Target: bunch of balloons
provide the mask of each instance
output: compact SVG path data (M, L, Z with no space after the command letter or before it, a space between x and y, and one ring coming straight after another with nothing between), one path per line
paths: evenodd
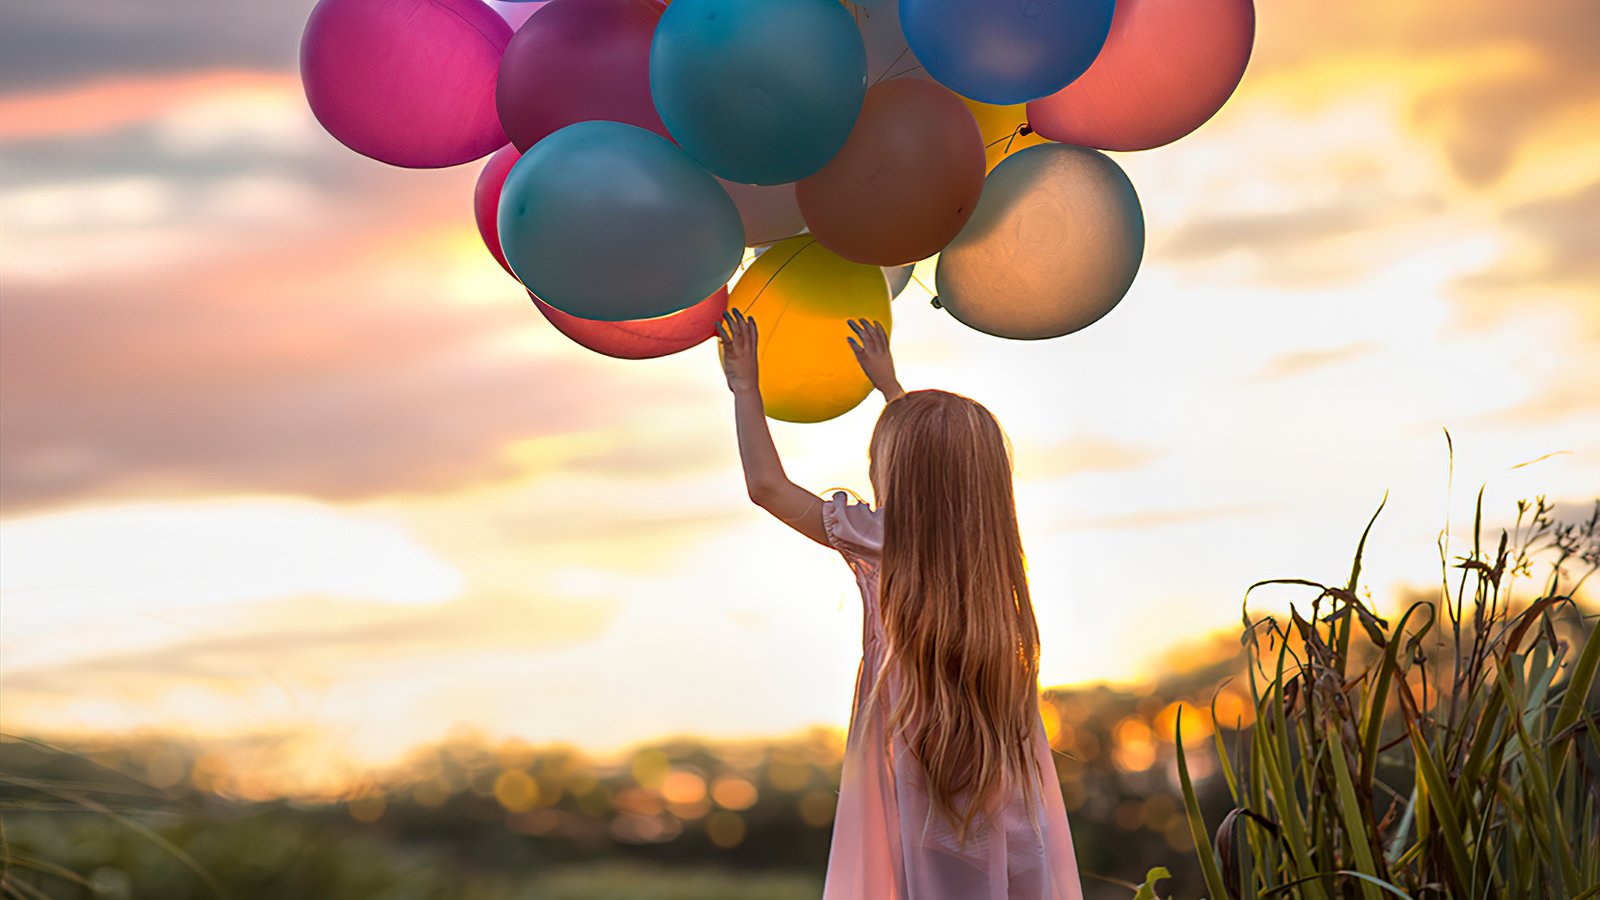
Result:
M318 0L303 33L300 69L311 111L335 138L363 155L404 168L448 167L487 157L475 191L476 220L490 255L527 289L536 307L562 335L598 353L637 360L678 352L708 339L730 302L763 323L762 386L769 416L791 421L824 421L855 407L870 389L846 346L847 320L864 316L890 324L890 300L909 283L913 264L937 256L935 304L969 327L1008 339L1043 339L1071 333L1099 320L1126 295L1142 260L1145 222L1134 186L1105 151L1150 150L1195 131L1228 100L1244 72L1255 37L1251 0L346 0ZM729 286L751 246L762 254Z

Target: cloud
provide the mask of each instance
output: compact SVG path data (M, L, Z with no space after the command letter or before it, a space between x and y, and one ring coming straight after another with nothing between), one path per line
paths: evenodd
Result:
M68 90L69 99L97 110L125 105L139 115L109 120L92 140L52 126L4 144L0 173L7 251L1 259L0 333L0 495L12 515L64 503L220 493L290 493L344 500L509 478L549 464L508 451L535 438L558 442L587 434L581 453L565 452L560 464L580 474L691 472L707 467L691 433L664 421L649 429L616 427L682 408L685 381L675 375L679 362L614 362L584 353L554 333L482 248L470 213L474 168L418 173L379 165L340 148L313 123L296 86L282 79L215 73L135 82L114 96Z
M81 498L226 492L292 493L344 500L392 492L432 490L517 474L504 445L534 436L560 435L611 424L639 404L670 403L682 389L670 379L631 379L622 364L584 361L513 295L500 302L466 305L431 295L450 255L425 234L324 237L320 246L279 247L255 257L192 267L177 279L157 273L110 282L7 286L0 342L0 430L7 450L0 459L0 494L11 513ZM507 349L505 338L525 332L540 350ZM412 274L415 287L391 283Z
M264 98L292 97L303 107L299 79L289 73L265 73L226 69L201 72L98 80L87 84L0 95L0 143L11 144L49 138L82 138L143 124L171 111L211 100L227 99L235 114L249 114L259 108L259 101Z
M1348 4L1335 9L1311 6L1275 8L1263 15L1247 85L1280 77L1294 78L1319 69L1327 70L1330 90L1348 90L1364 76L1387 76L1392 87L1394 73L1404 67L1419 67L1418 86L1401 99L1406 117L1442 150L1459 178L1481 188L1499 180L1512 168L1532 137L1558 117L1592 101L1600 84L1600 58L1593 50L1600 37L1600 12L1590 0L1553 0L1535 5L1506 4L1497 0L1470 0L1448 3Z
M1017 449L1018 477L1033 480L1053 479L1090 472L1128 471L1145 467L1164 455L1151 447L1094 435L1077 435L1051 444L1032 444Z
M8 6L6 28L0 31L0 82L12 91L80 84L99 78L149 74L167 74L213 68L250 68L268 71L293 71L297 64L299 35L313 3L308 0L243 4L197 3L186 0L143 0L137 3L95 0L64 4L40 0L23 0Z
M1317 208L1299 208L1251 214L1221 215L1187 222L1170 235L1160 249L1161 258L1173 261L1208 256L1237 249L1245 249L1264 254L1291 248L1301 249L1326 238L1346 235L1370 222L1376 210L1361 210L1351 206L1324 206Z
M1370 356L1380 348L1375 341L1357 341L1330 348L1319 348L1283 353L1273 356L1259 372L1256 378L1269 381L1291 378L1308 372Z
M1536 245L1532 260L1510 261L1463 282L1467 287L1477 286L1487 288L1549 283L1595 283L1600 278L1600 193L1600 180L1569 192L1512 207L1504 215L1504 222L1519 237Z
M97 654L59 664L34 666L6 673L6 690L32 694L69 696L98 693L105 684L119 684L119 696L154 698L176 687L201 682L221 690L289 675L300 684L330 683L352 670L412 660L418 663L454 655L505 650L536 651L598 638L622 611L620 602L592 596L489 596L478 595L418 611L319 597L291 598L252 607L231 629L196 633L184 638L128 651Z

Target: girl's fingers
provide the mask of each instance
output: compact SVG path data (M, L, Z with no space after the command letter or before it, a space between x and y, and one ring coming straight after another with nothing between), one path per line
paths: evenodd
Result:
M847 338L847 342L850 346L853 352L858 356L863 352L863 348L857 344L855 338Z

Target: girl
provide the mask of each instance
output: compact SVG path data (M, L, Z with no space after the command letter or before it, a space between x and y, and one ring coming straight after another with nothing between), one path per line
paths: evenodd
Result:
M751 500L810 539L838 550L854 573L864 602L863 660L858 674L823 900L1081 900L1081 886L1053 759L1040 722L1037 689L1039 647L1014 510L1008 445L993 415L974 401L942 391L904 392L896 378L885 331L877 322L852 321L849 343L866 375L887 401L869 445L869 475L878 507L874 510L838 492L826 501L788 481L772 441L758 388L757 323L734 309L718 327L724 370L733 398L740 451Z

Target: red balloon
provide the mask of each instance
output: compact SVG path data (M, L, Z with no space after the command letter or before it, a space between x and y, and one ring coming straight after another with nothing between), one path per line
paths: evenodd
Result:
M1028 123L1038 134L1055 141L1107 150L1126 151L1148 149L1170 143L1194 131L1212 117L1232 95L1246 68L1253 44L1255 16L1252 0L1117 0L1109 36L1098 58L1084 75L1058 92L1027 104Z
M560 333L589 350L618 359L644 359L665 356L690 348L713 336L718 322L727 309L728 290L724 287L704 300L686 309L654 319L610 322L583 319L555 309L530 293L530 297L541 312Z
M665 4L651 0L552 0L516 32L506 49L500 69L496 98L500 120L509 139L524 152L545 136L574 123L592 120L609 120L644 128L670 139L651 98L649 82L649 53L651 41Z
M864 105L844 146L822 170L796 183L796 193L803 218L817 241L846 260L881 266L898 266L922 260L938 252L956 236L976 208L986 170L984 142L975 119L958 96L932 81L906 78L887 81L867 91Z
M484 156L507 142L495 110L495 85L502 55L513 32L503 19L479 0L320 0L310 14L302 39L300 60L303 85L312 112L327 131L351 149L384 162L409 168L435 168L462 164Z
M513 145L507 145L494 153L481 171L474 191L474 211L479 232L486 246L502 268L511 274L511 270L500 244L498 225L498 210L499 200L504 183L511 169L520 158L521 154Z

